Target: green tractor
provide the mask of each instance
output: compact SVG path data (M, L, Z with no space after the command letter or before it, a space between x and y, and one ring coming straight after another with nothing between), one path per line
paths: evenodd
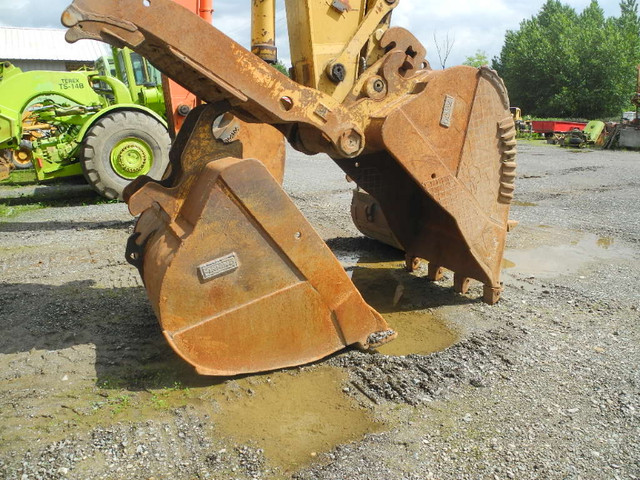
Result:
M24 72L7 62L0 63L0 156L4 161L6 173L11 168L28 168L32 166L39 181L82 174L94 190L108 199L122 198L122 191L127 184L140 175L147 175L159 180L166 169L170 145L160 73L141 56L127 49L113 49L111 57L98 59L96 71L83 70L71 72L45 71Z

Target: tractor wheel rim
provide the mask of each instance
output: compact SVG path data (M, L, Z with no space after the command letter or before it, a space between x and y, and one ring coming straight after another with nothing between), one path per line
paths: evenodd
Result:
M25 149L21 149L16 152L14 152L14 161L22 165L26 165L32 161L32 155L30 151Z
M149 145L144 141L138 138L130 137L120 141L111 149L110 159L112 167L117 174L126 179L134 179L149 172L153 163L153 153Z

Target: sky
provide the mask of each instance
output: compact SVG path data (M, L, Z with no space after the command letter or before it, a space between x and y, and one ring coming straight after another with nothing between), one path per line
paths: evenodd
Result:
M433 68L440 68L440 63L433 38L442 46L447 38L454 44L446 65L451 66L460 64L480 50L490 59L498 55L502 47L506 30L516 30L522 20L530 18L539 12L545 0L401 0L392 17L392 24L409 29L427 48L427 57ZM61 27L59 19L61 13L71 0L0 0L0 25L20 27ZM247 48L250 41L250 0L214 0L214 25ZM277 0L276 25L279 56L285 65L289 63L288 43L286 37L286 21L284 9L284 0ZM619 0L598 0L606 16L619 16ZM563 0L579 12L589 5L591 0Z

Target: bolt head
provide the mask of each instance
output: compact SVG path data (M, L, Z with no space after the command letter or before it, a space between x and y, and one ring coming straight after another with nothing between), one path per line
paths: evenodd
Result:
M177 109L178 114L185 117L190 113L191 109L191 107L185 104L180 104Z
M331 66L330 77L333 82L338 83L343 82L346 77L346 70L345 66L339 63L337 63Z
M343 154L347 155L349 157L354 156L359 153L362 149L362 145L363 141L362 137L356 130L350 129L343 133L340 138L339 146Z
M376 76L367 80L365 84L363 93L369 97L375 100L380 100L384 98L387 94L387 85L383 78L378 76Z

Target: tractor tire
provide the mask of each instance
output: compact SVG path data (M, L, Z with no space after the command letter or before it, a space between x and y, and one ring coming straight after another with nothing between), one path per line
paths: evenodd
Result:
M27 148L21 146L19 150L10 150L10 156L11 160L15 168L20 170L33 168L33 153Z
M133 180L141 175L147 175L157 180L161 179L169 161L170 138L167 130L158 120L144 113L135 111L118 111L107 114L93 125L87 133L84 140L81 161L84 176L91 187L102 196L108 199L122 199L123 190Z

